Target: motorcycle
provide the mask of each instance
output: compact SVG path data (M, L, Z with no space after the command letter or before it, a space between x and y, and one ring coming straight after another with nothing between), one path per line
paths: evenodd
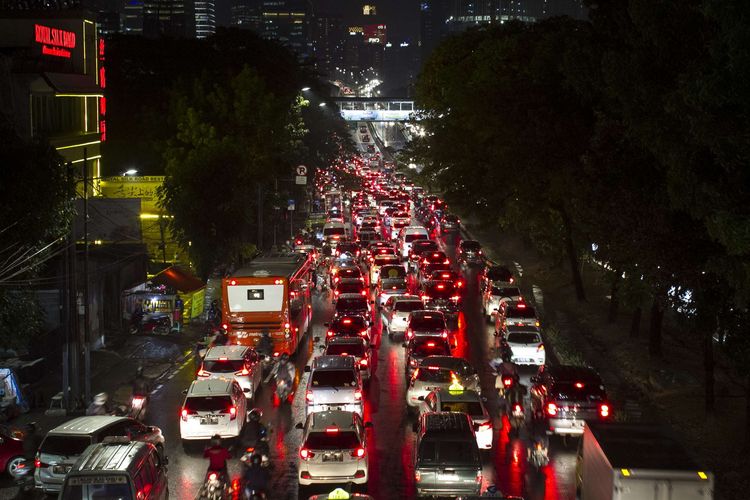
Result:
M33 460L24 460L18 464L16 468L14 482L16 486L18 486L17 498L32 498L35 490L34 480L35 468L35 464Z
M522 428L525 423L525 417L523 408L521 404L517 403L512 405L509 417L511 429L512 432L518 432Z
M132 334L144 334L165 335L169 334L172 329L172 322L169 315L165 313L153 313L144 315L139 321L132 322L129 331Z
M226 481L222 472L209 470L204 483L199 493L198 498L202 500L223 500L226 495L227 486Z
M538 469L547 465L548 465L549 461L548 453L546 448L543 444L539 442L535 442L534 447L531 451L529 461L534 467Z
M277 379L276 384L276 396L278 397L280 404L282 404L287 401L292 391L292 385L283 379Z
M501 398L505 398L506 395L520 379L516 366L512 363L504 362L498 367L494 367L496 374L495 387L498 392L498 394Z

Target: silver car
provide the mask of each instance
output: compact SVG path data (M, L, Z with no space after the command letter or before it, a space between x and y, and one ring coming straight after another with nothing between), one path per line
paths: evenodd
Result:
M354 412L363 415L363 384L354 356L324 355L315 358L310 366L305 366L305 371L310 373L305 394L306 410L306 415L316 412L335 410Z
M493 282L485 291L482 298L482 303L483 311L489 323L493 320L504 302L511 301L519 301L523 300L519 288L511 285L505 282Z
M423 304L419 297L412 295L397 295L388 298L381 309L381 314L383 329L392 338L395 334L404 333L408 326L409 318L411 312L423 309Z

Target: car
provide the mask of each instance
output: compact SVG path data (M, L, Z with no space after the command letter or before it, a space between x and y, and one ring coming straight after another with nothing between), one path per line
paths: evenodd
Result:
M299 450L298 479L300 485L343 483L366 484L369 478L368 459L368 448L365 429L372 428L371 422L363 423L361 415L355 412L334 410L312 413L307 416L304 426L300 423L295 427L303 430L302 444Z
M340 410L357 413L363 416L363 391L361 375L354 356L323 355L315 357L310 365L305 366L305 371L310 373L307 384L305 395L305 407L306 415L316 412L332 410Z
M370 229L371 230L362 230L357 232L357 240L359 244L363 246L367 245L371 243L382 239L382 235L379 231L375 231Z
M482 483L482 462L471 420L467 413L451 412L431 412L420 415L415 426L417 433L413 463L417 497L479 497Z
M381 318L383 329L391 338L396 334L405 332L408 326L409 318L411 312L423 309L423 304L420 298L414 295L396 295L388 298L381 309Z
M427 310L418 310L410 313L407 327L405 331L405 338L409 340L416 337L439 337L443 339L448 339L449 333L445 316L442 312Z
M371 286L376 286L379 276L381 266L390 265L400 265L400 258L394 254L377 253L374 257L370 257L370 262L369 277ZM380 248L378 252L388 251L392 251L392 249Z
M225 438L234 439L241 435L245 425L248 411L246 398L238 382L232 379L218 378L220 379L202 379L193 381L186 392L186 396L180 411L180 436L184 447L189 448L191 442L199 440L210 440L215 434Z
M368 292L364 282L361 278L340 278L339 280L334 282L333 295L334 302L341 294L359 294L366 297Z
M413 243L418 240L429 240L429 233L423 226L408 226L401 229L398 239L398 245L402 258L408 258Z
M459 231L461 222L457 216L450 214L446 214L439 220L439 226L435 229L439 229L442 234L449 234L454 233Z
M506 284L511 285L515 283L515 279L511 271L507 267L498 265L494 265L487 268L484 273L484 279L488 282L501 282Z
M410 379L414 372L419 366L424 358L437 355L450 356L451 347L446 339L439 337L416 337L402 344L405 349L405 375L407 380Z
M337 297L334 312L334 317L351 316L364 316L368 321L371 317L371 307L369 298L358 293L342 293Z
M481 385L479 375L477 371L469 362L462 358L451 356L435 355L426 357L421 361L420 366L436 366L449 369L455 374L458 380L463 387L468 390L474 390L481 395Z
M500 307L496 316L495 331L499 333L508 326L533 326L539 328L541 324L536 312L535 308L522 301L507 301L501 303Z
M371 376L371 371L372 357L370 345L367 339L363 337L334 336L328 340L323 355L347 355L354 356L360 371L363 380L369 380Z
M362 315L344 315L339 317L334 317L332 321L323 325L327 326L326 337L326 343L332 338L341 336L346 337L360 337L364 338L369 342L371 338L371 330L370 321Z
M24 455L23 442L26 436L23 431L4 425L0 425L0 469L13 479L20 477L19 465L24 462Z
M517 365L533 365L540 366L545 364L546 360L545 347L539 329L533 326L527 326L507 325L500 335L500 348L503 358Z
M397 239L400 233L401 229L407 227L411 221L409 216L407 212L396 212L391 216L389 225L390 229L390 233L389 235L390 239L395 240Z
M420 415L429 412L457 412L466 413L471 418L477 443L479 449L491 449L493 442L493 430L492 419L479 393L473 390L439 387L422 398L418 407Z
M359 257L361 251L359 246L356 242L346 241L342 241L338 243L333 256L337 257L342 254L347 252L351 254L355 258Z
M255 350L247 346L237 345L230 345L226 346L215 346L208 349L197 373L198 379L207 379L226 378L233 379L238 382L248 400L252 400L256 393L260 388L263 379L261 357Z
M582 435L586 421L612 421L612 409L607 399L607 395L599 374L592 368L568 365L542 365L535 376L531 378L531 387L529 391L531 403L532 418L545 424L546 434L565 435Z
M396 295L401 295L407 293L408 288L407 275L405 268L400 264L390 264L381 266L376 287L377 306L382 307L389 297Z
M380 240L378 241L374 241L368 244L364 250L363 255L369 263L369 258L375 255L379 249L383 248L388 249L392 249L392 243ZM385 251L386 254L390 253L389 251Z
M429 393L439 388L459 387L460 385L454 373L449 369L431 365L420 365L413 373L408 383L406 393L407 410L415 410L419 408L420 404Z
M413 241L408 256L410 268L415 270L418 269L422 254L440 250L438 245L434 240L426 239L418 239Z
M471 266L484 264L484 257L481 245L477 240L463 240L458 244L456 260L462 265Z
M342 221L337 221L335 222L327 222L323 228L323 239L330 247L335 249L339 241L347 238L349 234L349 226Z
M338 267L333 270L331 275L332 285L335 286L336 282L342 279L348 278L352 279L353 278L359 279L365 282L365 277L361 269L356 265L353 265L345 267Z
M465 288L465 281L463 277L458 273L452 270L448 269L441 269L433 271L429 276L427 280L434 281L448 281L453 282L458 289L462 289Z
M421 282L427 281L433 272L437 270L450 269L450 261L443 251L434 251L430 252L424 252L420 258L418 270L418 280Z
M484 314L490 323L496 316L498 311L503 303L509 301L515 301L519 302L523 300L520 290L517 286L508 285L506 282L491 282L491 285L487 286L482 296L482 306Z

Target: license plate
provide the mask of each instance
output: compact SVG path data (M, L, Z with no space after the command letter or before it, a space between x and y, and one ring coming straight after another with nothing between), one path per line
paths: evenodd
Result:
M218 417L204 417L200 419L200 424L203 425L214 425L218 424Z
M343 460L343 455L340 453L336 453L332 454L325 454L324 453L322 462L342 462Z
M53 473L58 474L66 474L70 471L71 467L72 466L62 465L57 465L53 467Z
M437 475L438 481L447 481L454 482L458 480L458 476L455 474L448 474L440 473Z

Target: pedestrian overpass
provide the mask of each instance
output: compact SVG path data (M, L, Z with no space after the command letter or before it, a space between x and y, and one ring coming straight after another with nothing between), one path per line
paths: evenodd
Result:
M420 111L415 108L414 100L409 98L389 98L367 97L359 97L347 98L342 97L334 99L342 117L348 121L360 121L383 122L418 120Z

